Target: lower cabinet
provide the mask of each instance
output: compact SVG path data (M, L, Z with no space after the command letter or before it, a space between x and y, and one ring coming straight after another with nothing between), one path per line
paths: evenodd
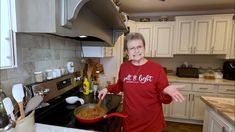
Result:
M216 93L216 86L214 85L200 84L182 83L171 83L174 85L182 85L186 86L182 89L180 91L185 98L185 101L180 103L176 102L173 101L168 107L166 105L165 107L169 109L169 115L165 109L165 113L164 113L166 117L173 118L181 119L192 120L203 121L204 117L205 104L201 101L200 97L203 96L216 96L215 91Z
M210 108L208 107L206 107L205 111L205 115L206 115L204 119L203 130L203 132L235 132L233 124L232 124L227 121L217 113Z

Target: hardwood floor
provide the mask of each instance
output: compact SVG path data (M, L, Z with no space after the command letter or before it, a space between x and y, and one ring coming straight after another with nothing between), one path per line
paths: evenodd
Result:
M203 125L202 127L202 125L188 124L184 123L170 122L165 122L167 123L167 127L162 131L165 132L202 132Z

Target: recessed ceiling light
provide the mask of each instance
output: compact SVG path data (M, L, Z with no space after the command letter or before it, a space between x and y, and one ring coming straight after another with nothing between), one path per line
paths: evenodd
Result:
M78 36L81 38L86 38L88 36L82 35Z

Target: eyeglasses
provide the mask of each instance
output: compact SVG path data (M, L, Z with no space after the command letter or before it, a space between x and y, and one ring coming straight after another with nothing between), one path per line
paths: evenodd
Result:
M142 49L144 47L142 45L138 45L140 46L128 48L128 50L133 52L134 51Z

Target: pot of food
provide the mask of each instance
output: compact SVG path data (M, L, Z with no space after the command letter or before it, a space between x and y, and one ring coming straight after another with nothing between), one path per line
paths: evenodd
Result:
M124 113L116 112L111 113L109 114L105 114L107 113L107 109L101 106L97 107L97 104L87 104L80 106L75 109L74 111L74 115L78 121L82 122L83 123L95 123L103 119L103 118L107 119L114 116L119 117L126 118L128 115Z

